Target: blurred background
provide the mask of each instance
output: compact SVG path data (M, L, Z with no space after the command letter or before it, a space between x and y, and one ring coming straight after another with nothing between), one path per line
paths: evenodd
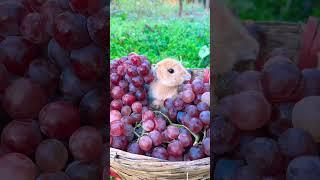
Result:
M210 61L210 29L209 0L120 0L111 0L110 34L110 58L113 59L125 56L132 51L142 55L146 55L153 64L165 58L170 57L181 60L184 65L189 68L203 68L208 66Z
M310 16L320 16L320 0L226 0L230 8L242 19L260 20L267 21L282 21L299 22L303 22Z

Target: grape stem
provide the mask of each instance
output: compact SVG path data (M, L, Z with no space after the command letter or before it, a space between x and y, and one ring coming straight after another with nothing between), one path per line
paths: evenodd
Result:
M180 128L182 127L188 130L192 135L195 139L194 143L193 145L199 144L198 143L200 138L199 137L199 136L194 133L188 128L185 126L181 124L176 124L171 121L168 116L167 116L163 113L160 111L153 111L154 113L158 113L164 117L166 118L170 125L173 125Z

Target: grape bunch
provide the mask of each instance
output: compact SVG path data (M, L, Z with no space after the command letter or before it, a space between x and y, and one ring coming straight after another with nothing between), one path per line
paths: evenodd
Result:
M0 126L1 135L0 156L0 173L2 179L23 180L48 179L84 179L97 180L101 179L103 166L105 162L101 162L101 157L106 140L104 139L106 114L105 115L106 99L106 94L104 90L104 61L107 55L108 25L108 5L106 0L47 0L43 1L31 0L2 0L0 4Z
M280 180L285 179L289 180L308 179L319 179L320 175L319 140L319 115L320 95L319 91L320 79L320 71L315 69L310 69L300 70L296 64L292 61L287 51L280 48L276 48L271 52L261 70L248 70L237 74L232 81L231 91L227 96L219 97L215 115L212 122L212 129L211 136L213 139L213 150L218 160L215 169L215 179L275 179Z
M145 56L141 56L131 52L127 57L123 57L112 61L110 78L111 94L112 99L110 114L110 141L111 147L126 151L135 154L144 155L171 161L194 160L206 157L210 155L210 133L209 129L210 123L210 114L209 105L210 97L208 79L198 78L192 81L192 83L184 84L178 98L165 100L164 107L161 111L152 109L148 103L148 86L154 79L150 64Z

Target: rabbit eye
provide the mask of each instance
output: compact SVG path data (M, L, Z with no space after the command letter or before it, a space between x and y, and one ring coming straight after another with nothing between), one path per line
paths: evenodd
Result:
M174 74L174 70L171 68L167 70L169 71L168 72L172 74L173 72Z

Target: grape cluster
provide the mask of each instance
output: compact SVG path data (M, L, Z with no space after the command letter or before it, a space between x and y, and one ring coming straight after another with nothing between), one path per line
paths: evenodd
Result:
M110 78L111 94L112 99L110 114L110 141L111 147L127 151L131 153L149 156L165 160L176 161L200 159L210 155L210 133L209 129L210 123L210 112L209 107L210 97L208 79L204 82L203 78L197 78L181 87L177 98L170 98L165 100L164 105L161 111L150 108L148 102L148 86L154 79L151 66L146 57L138 55L134 53L130 53L127 57L123 57L112 61Z
M23 179L27 180L44 179L84 179L97 180L101 179L103 166L101 160L104 142L103 136L105 132L105 120L106 94L104 90L104 61L107 55L108 21L108 8L106 0L47 0L43 1L33 0L5 0L0 2L0 128L1 132L0 159L0 173L2 179Z
M315 69L300 70L297 66L290 58L287 52L278 48L271 52L261 71L255 70L249 70L239 73L235 73L236 75L232 81L232 91L227 96L219 97L215 115L212 122L213 151L219 159L215 168L215 175L214 179L282 179L292 180L305 179L320 179L320 162L318 154L320 150L317 144L319 141L319 120L318 120L320 100L319 86L320 84L320 71Z

